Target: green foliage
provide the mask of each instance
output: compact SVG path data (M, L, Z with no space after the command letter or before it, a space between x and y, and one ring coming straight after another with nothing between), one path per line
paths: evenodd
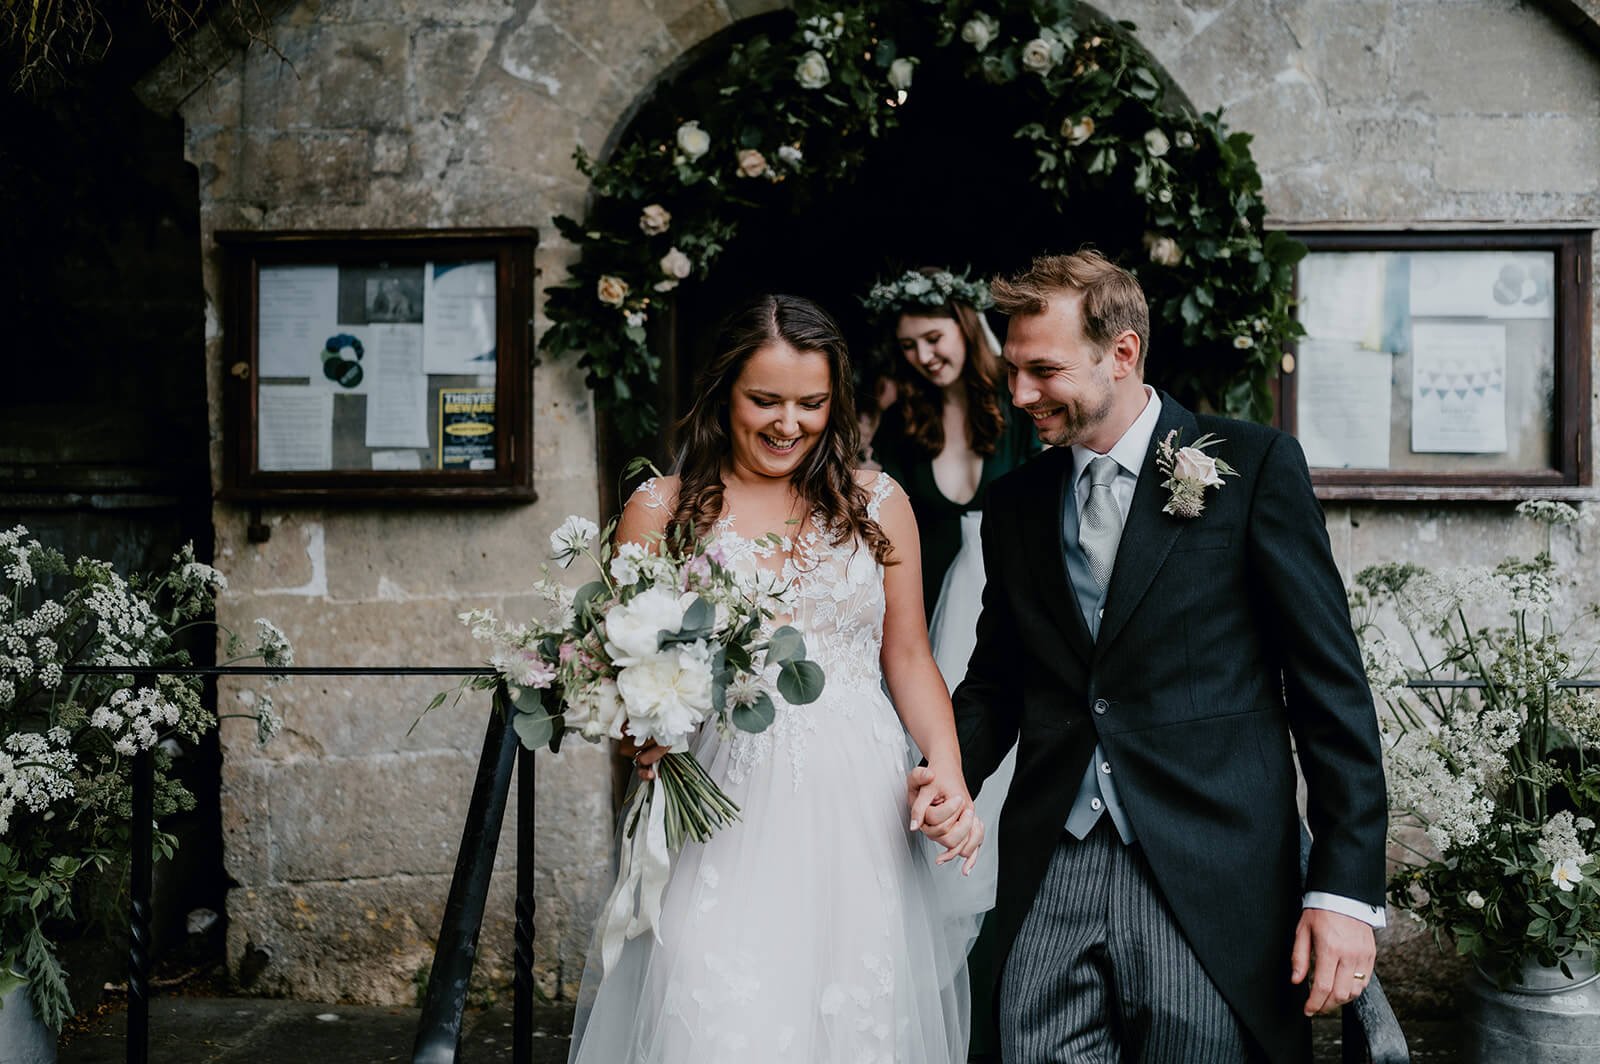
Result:
M1127 34L1132 24L1108 24L1069 0L1011 0L857 4L842 10L818 0L797 0L792 32L761 34L733 47L723 71L704 79L667 84L626 141L603 163L578 152L579 168L593 180L594 201L586 220L556 219L562 236L582 251L566 282L548 291L542 349L553 356L576 354L597 401L630 440L643 439L657 428L651 397L661 367L647 340L646 321L669 303L679 282L705 277L753 210L798 210L850 179L878 137L897 124L896 97L887 80L894 59L911 59L901 42L925 37L929 22L936 24L935 47L961 57L966 77L1000 87L1006 97L996 116L1024 116L1015 136L1032 142L1038 169L1032 178L1063 210L1085 189L1132 189L1143 204L1147 261L1133 264L1156 318L1181 324L1182 354L1169 353L1168 386L1185 402L1259 420L1271 418L1271 390L1283 346L1302 332L1290 313L1293 271L1306 248L1283 232L1263 232L1265 209L1247 134L1227 130L1220 112L1198 115L1180 106ZM643 224L647 206L670 213L666 226ZM688 259L686 279L667 269L673 251ZM803 66L812 52L826 64L826 83L817 85L820 68ZM991 28L981 49L969 25L980 21Z

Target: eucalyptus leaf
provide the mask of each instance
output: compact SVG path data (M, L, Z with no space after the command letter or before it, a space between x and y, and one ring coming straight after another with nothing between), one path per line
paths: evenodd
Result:
M808 704L817 700L822 693L825 683L824 672L815 662L800 660L785 662L776 681L779 692L790 703L796 705Z
M512 726L525 749L535 750L551 741L555 728L553 719L542 708L536 712L519 712L513 717Z
M736 707L729 716L734 726L743 732L756 733L764 731L770 726L775 718L775 707L769 695L762 691L751 705Z
M798 630L791 626L785 625L774 631L769 641L766 657L767 664L780 664L805 658L806 652L804 638Z

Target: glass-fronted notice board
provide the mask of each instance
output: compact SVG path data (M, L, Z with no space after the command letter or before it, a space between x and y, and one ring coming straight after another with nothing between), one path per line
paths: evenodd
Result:
M230 392L226 496L247 500L310 498L531 498L530 339L534 230L455 230L402 232L219 232L229 286L224 328Z

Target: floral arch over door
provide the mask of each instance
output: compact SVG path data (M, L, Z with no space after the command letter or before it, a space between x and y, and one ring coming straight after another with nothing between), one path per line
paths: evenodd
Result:
M592 181L593 198L586 219L557 218L559 230L582 252L566 283L549 290L543 349L556 356L576 351L598 402L629 440L642 440L658 428L651 396L661 367L647 327L685 285L707 275L753 211L803 210L849 180L876 143L896 125L923 63L956 61L963 76L997 94L994 115L1033 149L1032 181L1063 213L1076 195L1113 187L1130 192L1143 212L1143 254L1130 265L1147 291L1154 319L1174 324L1182 345L1163 382L1182 400L1261 421L1272 416L1271 387L1282 345L1300 331L1289 310L1294 268L1305 248L1282 232L1265 232L1261 182L1244 133L1228 131L1219 113L1196 114L1133 38L1134 25L1114 22L1073 0L873 0L848 6L801 0L729 49L720 67L703 61L660 85L603 163L578 152L579 167Z

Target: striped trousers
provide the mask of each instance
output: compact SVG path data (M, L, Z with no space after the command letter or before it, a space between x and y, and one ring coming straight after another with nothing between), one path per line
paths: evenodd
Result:
M1254 1060L1254 1052L1235 1015L1198 962L1156 885L1140 844L1124 845L1105 816L1081 842L1064 832L1005 966L1000 992L1000 1020L1003 1064L1228 1064Z

